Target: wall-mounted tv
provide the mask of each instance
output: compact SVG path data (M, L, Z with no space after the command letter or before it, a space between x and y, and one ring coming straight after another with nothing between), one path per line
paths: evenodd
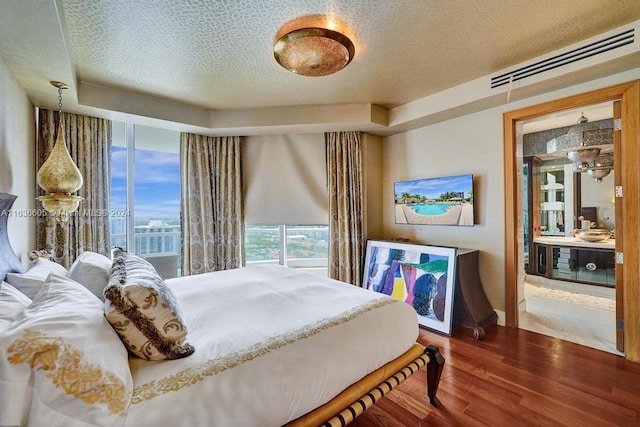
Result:
M432 178L404 181L394 183L395 219L395 224L436 225L474 226L473 187L473 174Z

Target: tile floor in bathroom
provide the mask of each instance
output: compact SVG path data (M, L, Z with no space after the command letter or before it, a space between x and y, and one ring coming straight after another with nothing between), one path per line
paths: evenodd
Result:
M616 348L615 341L615 288L610 288L548 279L537 276L527 276L524 289L525 293L526 311L520 313L519 323L521 328L527 330L573 342L612 353L622 355Z

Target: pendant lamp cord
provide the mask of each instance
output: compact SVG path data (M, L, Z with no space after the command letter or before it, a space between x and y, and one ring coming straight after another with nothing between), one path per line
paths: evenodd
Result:
M58 122L58 127L60 127L62 122L62 87L58 87L58 113L59 113L58 118L59 124Z
M58 111L60 115L62 112L62 88L58 88L58 104L59 109Z

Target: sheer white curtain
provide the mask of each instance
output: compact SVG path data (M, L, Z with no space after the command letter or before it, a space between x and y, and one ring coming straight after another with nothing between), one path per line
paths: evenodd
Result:
M325 134L325 138L329 200L329 277L359 286L361 281L364 244L363 223L363 209L364 205L363 186L363 173L361 139L361 132L334 132Z
M182 133L180 143L182 216L182 275L189 275L240 267L242 263L242 249L244 230L243 211L241 145L240 137L211 137L186 133Z
M95 252L110 256L109 208L110 190L110 168L112 133L112 126L110 120L62 112L64 139L71 156L83 176L83 185L77 194L83 198L77 211L71 214L68 223L58 223L52 215L37 217L37 249L52 249L55 260L68 269L78 255L84 251ZM40 108L36 161L38 170L48 157L55 143L58 120L58 112ZM44 191L38 188L38 196L45 195Z

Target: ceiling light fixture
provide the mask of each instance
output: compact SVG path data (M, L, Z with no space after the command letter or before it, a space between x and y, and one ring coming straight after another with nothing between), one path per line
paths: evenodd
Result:
M592 177L593 177L596 182L602 182L603 178L609 175L613 167L614 160L613 157L613 153L607 153L609 154L604 154L595 159L588 169L587 174Z
M575 163L584 162L589 162L595 160L600 154L600 148L585 148L584 133L587 132L598 131L599 127L589 123L587 118L582 113L576 124L570 128L565 137L570 139L570 143L577 144L575 151L571 151L566 154L569 160Z
M574 165L575 172L587 172L592 171L589 174L599 181L606 175L604 171L612 168L606 155L608 152L613 150L613 136L612 129L602 129L598 126L589 122L582 113L576 125L571 127L566 134L558 136L547 142L547 154L565 155ZM601 165L603 158L607 159L607 165Z
M73 161L67 149L63 134L62 117L62 90L69 87L63 82L51 81L51 85L58 88L58 121L56 142L49 156L40 168L37 174L38 185L49 194L36 198L42 202L44 209L53 214L58 222L68 222L69 214L77 209L82 197L71 195L83 186L83 178L79 170Z
M351 62L355 53L355 46L351 39L343 32L335 28L338 21L334 18L322 15L310 15L293 20L283 26L276 35L274 45L274 57L281 66L294 73L305 76L324 76L332 74L342 69Z

